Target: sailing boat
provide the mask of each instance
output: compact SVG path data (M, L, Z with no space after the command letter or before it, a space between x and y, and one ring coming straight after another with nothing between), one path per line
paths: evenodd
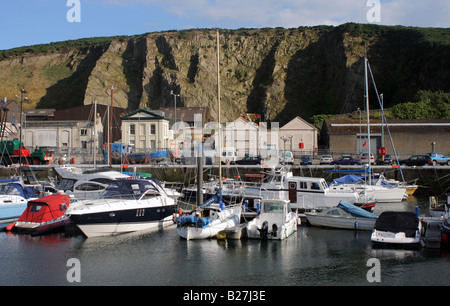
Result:
M219 160L219 179L220 185L216 194L188 214L184 215L180 212L178 216L175 220L177 233L183 238L187 240L196 239L204 239L216 237L219 233L227 228L237 226L240 222L242 209L242 205L234 205L226 206L222 201L222 174L221 161ZM220 57L219 50L219 34L216 30L217 42L217 73L218 107L219 133L221 133L221 124L220 119L221 115L220 98L220 88L219 61ZM203 177L202 176L202 168L203 162L200 156L197 182L198 186L197 191L197 203L200 204ZM219 143L219 159L221 155L221 143ZM221 142L221 135L218 136Z
M400 202L404 200L407 196L406 189L398 185L382 184L383 180L379 179L375 181L372 181L371 162L369 162L368 165L366 180L362 183L350 184L340 184L339 186L347 185L351 185L356 187L360 191L364 192L366 199L369 199L378 203L385 202ZM367 123L367 142L368 157L371 153L371 137L369 111L369 94L368 73L368 69L370 69L368 61L367 56L364 57L365 75L365 95ZM384 118L384 112L383 115Z

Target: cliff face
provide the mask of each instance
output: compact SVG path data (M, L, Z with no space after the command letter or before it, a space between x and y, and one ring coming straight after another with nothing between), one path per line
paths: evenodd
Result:
M409 101L419 89L448 91L450 82L450 29L427 29L348 24L337 27L322 27L290 29L245 29L220 31L220 72L222 111L222 121L232 120L245 113L259 113L264 121L270 120L284 123L298 115L306 119L315 114L353 111L363 104L364 95L363 56L366 49L379 90L384 94L386 106ZM67 47L62 43L48 50L37 52L28 48L19 55L4 55L0 63L0 94L11 99L23 88L27 89L29 101L24 107L55 108L59 109L77 105L90 104L96 100L102 104L110 104L111 86L114 86L114 105L131 109L146 106L152 109L174 105L174 97L171 92L179 95L177 106L210 106L212 117L217 120L217 67L216 36L214 30L188 30L143 34L80 47Z

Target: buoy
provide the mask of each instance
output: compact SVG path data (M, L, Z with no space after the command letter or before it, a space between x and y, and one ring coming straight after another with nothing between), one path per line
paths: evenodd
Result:
M10 224L6 227L6 231L12 231L15 226L15 222Z
M216 236L218 240L222 240L226 238L226 233L223 231L219 231Z

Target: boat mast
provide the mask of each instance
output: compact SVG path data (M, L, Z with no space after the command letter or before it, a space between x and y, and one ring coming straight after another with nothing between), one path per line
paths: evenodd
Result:
M368 141L367 139L368 145L367 143L368 149L368 153L369 167L368 165L369 173L369 185L371 185L371 151L370 130L369 109L369 95L368 76L368 72L367 68L368 66L368 62L367 55L364 56L365 76L365 87L366 105L367 125L367 135Z
M219 186L221 190L222 188L222 164L221 160L222 152L222 140L223 142L222 136L221 115L221 110L220 89L220 53L219 38L219 34L218 30L216 30L216 34L217 54L217 94L218 112L219 140L219 145L218 143L219 151Z
M114 86L111 86L111 101L110 114L109 135L110 133L109 142L109 148L108 146L109 154L109 165L111 168L112 164L112 133L113 115L113 100Z
M97 130L97 99L95 99L94 106L94 150L93 154L94 158L94 167L96 170L96 157L98 141Z

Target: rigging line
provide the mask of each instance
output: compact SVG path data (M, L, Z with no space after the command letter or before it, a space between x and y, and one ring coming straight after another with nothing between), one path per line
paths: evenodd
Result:
M358 83L359 77L360 76L363 65L360 65L358 72L351 90L349 94L348 94L346 99L341 109L341 113L343 113L345 107L349 101L350 97L353 96L354 91L357 83Z
M385 122L386 122L386 126L389 136L390 140L394 153L397 163L399 166L399 168L403 183L404 182L405 182L404 176L400 165L399 165L399 161L395 147L393 141L389 127L385 116L384 109L381 104L381 101L377 88L374 78L369 62L367 62L367 64L371 77L376 93L379 104L382 112L382 116Z

